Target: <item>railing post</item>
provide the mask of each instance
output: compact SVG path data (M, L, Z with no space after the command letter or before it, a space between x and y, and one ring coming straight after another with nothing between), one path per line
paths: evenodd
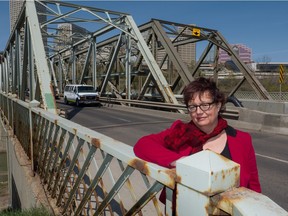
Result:
M204 215L215 214L216 208L212 204L210 197L221 192L225 191L230 188L239 186L240 169L240 165L218 154L208 150L206 150L181 159L176 162L177 184L176 215L183 216L189 212L189 215Z
M33 149L34 151L33 140L33 132L32 113L31 109L39 106L40 104L41 103L35 100L34 100L29 103L29 121L30 129L29 127L30 133L30 152L31 156L30 154L31 160L31 169L34 176L34 155L33 157L34 152Z

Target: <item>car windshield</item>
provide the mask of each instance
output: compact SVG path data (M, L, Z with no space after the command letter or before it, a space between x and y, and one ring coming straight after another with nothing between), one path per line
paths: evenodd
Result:
M94 88L92 87L94 86L79 86L78 88L78 92L95 92Z

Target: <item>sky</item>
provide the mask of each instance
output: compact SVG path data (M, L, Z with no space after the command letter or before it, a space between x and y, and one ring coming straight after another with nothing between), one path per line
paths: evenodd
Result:
M92 6L98 8L128 13L132 16L138 26L139 25L148 22L153 18L186 24L195 24L198 26L218 30L230 44L243 44L252 49L252 57L255 62L260 62L267 58L272 62L288 62L288 21L287 17L288 1L186 1L141 1L137 0L125 1L116 0L112 1L105 1L91 0L89 1L67 1L76 4L80 4ZM5 50L10 33L9 10L9 1L5 0L0 0L0 51Z

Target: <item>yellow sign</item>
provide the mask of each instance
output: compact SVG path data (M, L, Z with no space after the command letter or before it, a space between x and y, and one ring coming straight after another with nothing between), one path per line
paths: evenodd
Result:
M281 85L284 81L284 66L281 64L279 67L279 82Z
M200 29L196 28L193 28L192 31L192 36L195 36L200 37L201 34Z

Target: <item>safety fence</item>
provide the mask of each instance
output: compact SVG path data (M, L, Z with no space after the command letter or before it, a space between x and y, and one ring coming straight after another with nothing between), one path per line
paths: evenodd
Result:
M261 99L257 96L256 92L246 91L238 91L235 93L235 97L237 97L239 99L253 99L257 100ZM269 92L269 94L273 100L280 101L288 101L288 92Z
M239 165L211 151L204 151L177 161L176 169L167 169L154 164L148 163L138 158L134 155L132 147L97 132L84 127L52 113L40 108L38 101L24 102L14 97L1 94L0 99L1 114L4 121L10 126L32 163L32 168L40 177L45 189L56 202L63 215L187 215L188 211L190 215L218 215L224 212L231 215L286 215L288 213L267 197L244 188L238 188L240 169ZM162 190L166 190L166 206L158 201L159 195ZM176 191L176 209L172 208L173 191Z

